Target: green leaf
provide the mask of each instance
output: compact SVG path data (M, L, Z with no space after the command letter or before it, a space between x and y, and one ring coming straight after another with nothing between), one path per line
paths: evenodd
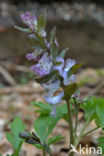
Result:
M56 28L57 27L53 28L50 34L50 43L52 44L56 36Z
M68 113L67 105L66 104L62 104L60 105L56 108L58 115L60 115L58 114L64 115Z
M49 115L52 108L52 106L51 105L47 103L37 102L32 102L31 104L34 106L39 108L40 109L35 111L35 112L40 113L45 115L45 114Z
M54 28L51 32L50 36L51 50L52 61L54 62L56 58L58 55L58 48L55 43L56 35L56 28Z
M1 153L0 156L2 156Z
M31 104L36 107L43 109L50 110L52 109L52 106L47 103L37 102L32 102Z
M54 42L53 41L51 51L52 61L55 62L56 58L58 55L58 48Z
M11 143L15 150L18 150L22 144L23 143L23 139L19 138L19 133L25 130L25 126L23 124L21 119L17 117L18 118L15 118L13 122L11 124L11 130L12 132L11 133L7 133L7 138L10 143Z
M92 116L91 120L95 118L96 114L96 106L95 101L96 99L93 95L92 97L82 104L81 105L80 107L85 111L85 119L88 119L90 115L91 116Z
M64 58L66 53L69 49L70 48L65 48L67 49L62 50L59 56L60 57Z
M65 138L60 135L58 135L56 136L50 137L47 142L48 146L49 145L53 144L59 141L64 139Z
M103 129L104 125L104 98L96 98L95 102L96 108L96 121L97 125L102 127Z
M46 27L46 14L43 14L39 16L38 21L38 27L37 25L38 31L41 31L45 29Z
M68 76L70 76L76 72L83 64L75 64L75 65L70 68L72 69L69 69L68 74Z
M31 31L27 28L22 28L18 26L15 26L16 29L20 31L29 33Z
M98 140L99 145L102 149L102 154L104 154L104 137L100 137Z
M44 146L40 144L34 144L34 146L40 149L44 149Z
M103 121L104 117L104 98L95 98L93 95L88 101L83 103L82 105L81 103L81 108L86 112L85 117L86 119L90 118L88 117L91 116L91 120L93 120L93 118L96 122L97 126L99 126L103 128L104 126L104 119Z
M77 88L77 84L76 83L72 83L71 85L66 86L62 89L64 89L64 95L63 99L67 100L71 99L70 98L75 92Z
M43 83L47 82L55 75L56 71L52 71L50 74L45 76L41 78L36 78L35 81L39 83Z
M34 128L36 133L39 137L42 143L44 143L44 142L47 138L53 129L56 125L58 121L60 118L58 117L55 118L51 116L44 115L40 115L38 119L36 120L35 120L34 124Z

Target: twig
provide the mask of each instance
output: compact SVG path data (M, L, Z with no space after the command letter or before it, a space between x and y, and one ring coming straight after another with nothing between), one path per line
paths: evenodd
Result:
M82 135L82 137L83 137L91 133L100 128L101 127L97 127L95 128L91 130L90 130Z
M2 61L0 63L7 68L7 69L12 68L18 71L22 72L26 72L27 73L31 72L30 68L22 65L17 65L13 63Z
M25 85L26 86L21 85L23 86L17 85L13 87L9 87L1 88L0 91L0 95L5 94L10 94L14 92L15 93L25 94L29 94L36 93L37 95L37 88L31 86L31 85L29 86ZM40 87L40 89L38 86L38 93L43 93L44 90Z
M6 69L0 65L0 72L3 76L9 83L10 84L13 86L16 85L16 81L14 79Z

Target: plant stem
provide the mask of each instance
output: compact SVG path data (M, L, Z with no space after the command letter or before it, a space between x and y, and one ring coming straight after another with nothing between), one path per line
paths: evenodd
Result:
M84 132L88 125L90 120L90 116L85 123L80 133L80 134L76 140L75 144L74 144L75 146L76 148L79 143L82 137Z
M43 156L46 156L46 152L44 148L43 151Z
M89 132L84 133L81 137L83 137L95 131L101 127L97 127L93 129L88 131Z
M79 111L78 105L75 98L74 97L74 101L75 107L76 115L75 128L75 137L77 137L77 131L78 119L78 109Z
M69 130L70 140L70 149L71 147L71 143L73 146L74 142L73 129L72 116L71 110L70 103L69 101L65 101L67 102L68 113L69 121L69 126L70 132ZM69 156L74 156L74 153L69 153Z
M18 149L14 152L14 154L15 156L19 156L19 155L21 148L21 147L23 143L21 142L19 145Z

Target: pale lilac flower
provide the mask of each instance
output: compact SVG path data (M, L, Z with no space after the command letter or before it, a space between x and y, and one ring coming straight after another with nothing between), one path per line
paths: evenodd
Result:
M48 49L50 49L51 45L49 41L48 43L46 39L45 40L45 44Z
M35 15L32 15L32 21L34 25L37 25L37 20Z
M64 59L60 57L57 57L56 60L56 64L53 68L54 70L58 70L61 76L63 70L64 64Z
M44 31L40 32L40 34L42 37L46 37L47 35L46 31L42 30Z
M40 56L36 56L35 53L28 53L27 55L26 53L26 58L29 60L33 60L38 61L40 58Z
M44 96L44 97L46 101L47 102L52 105L56 105L62 102L62 99L64 95L64 92L61 92L59 95L51 97L47 96Z
M49 57L47 52L45 52L42 57L38 62L38 64L34 65L31 66L31 70L33 70L36 74L40 76L44 76L50 73L51 72L52 64L50 57L50 55Z
M76 64L75 60L67 59L66 62L66 64L61 76L63 77L64 81L64 85L68 85L72 82L75 82L76 81L76 77L73 73L69 78L68 73L68 72L71 68L73 66Z
M56 60L56 65L52 68L59 71L59 73L63 78L64 85L68 85L72 82L75 82L76 78L74 74L72 74L69 78L68 74L69 69L70 70L72 66L76 64L76 62L75 61L70 59L66 60L66 64L64 63L64 59L60 57L57 57Z
M62 72L64 73L62 76L64 80L63 79L64 85L69 85L71 83L76 81L76 77L73 73L69 78L66 71Z
M54 42L58 48L58 42L56 38L54 41Z
M60 81L58 80L55 81L55 82L48 84L42 84L41 86L45 88L45 89L48 93L49 98L50 97L53 97L53 94L59 89L60 85Z
M25 12L27 13L21 15L21 19L22 19L24 23L28 25L33 32L35 27L36 30L37 28L37 20L35 15L31 15L29 12Z
M66 60L66 64L65 69L67 71L73 66L76 64L76 61L69 58L69 59Z

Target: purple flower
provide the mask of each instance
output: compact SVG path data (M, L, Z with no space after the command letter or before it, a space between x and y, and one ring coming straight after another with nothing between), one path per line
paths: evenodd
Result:
M54 41L54 42L58 48L58 42L56 38Z
M76 79L75 75L73 73L69 78L68 74L69 69L70 70L72 66L76 64L76 62L75 61L70 59L66 60L66 64L64 63L64 59L60 57L57 57L56 60L56 65L52 68L59 71L59 73L63 78L64 85L69 85L70 83L75 81Z
M49 98L50 97L53 97L53 94L59 89L60 85L60 81L58 80L57 79L54 83L46 84L42 84L41 86L45 88L48 93Z
M46 38L45 40L45 44L48 49L50 49L51 45L49 42L47 42Z
M68 85L72 82L75 82L76 81L76 77L73 73L69 78L66 71L64 71L62 76L64 80L62 81L64 81L64 85Z
M67 59L66 62L65 70L67 71L73 66L76 64L76 61L71 59Z
M68 85L72 82L75 82L76 81L76 77L73 73L69 78L68 76L68 72L71 68L72 66L76 64L75 60L67 59L66 62L65 68L64 68L62 73L61 76L63 77L64 81L64 85Z
M58 70L61 76L63 70L64 64L64 59L60 57L57 57L56 60L56 64L53 68L54 70Z
M40 57L35 55L35 53L28 53L27 55L26 53L26 58L29 60L33 60L37 61L41 58Z
M61 92L59 95L51 97L47 96L44 96L44 97L46 101L47 102L52 105L56 105L62 102L62 99L64 95L64 92Z
M40 34L42 37L46 37L47 35L46 31L42 30L44 31L40 32Z
M27 13L21 15L21 19L22 19L24 23L28 25L33 32L35 27L36 30L37 28L37 20L35 15L31 15L29 12L25 12Z
M50 57L50 55L49 57L47 52L45 53L44 53L42 57L38 62L38 64L34 65L31 66L31 70L33 70L36 74L40 76L44 76L50 73L51 71L52 63Z

